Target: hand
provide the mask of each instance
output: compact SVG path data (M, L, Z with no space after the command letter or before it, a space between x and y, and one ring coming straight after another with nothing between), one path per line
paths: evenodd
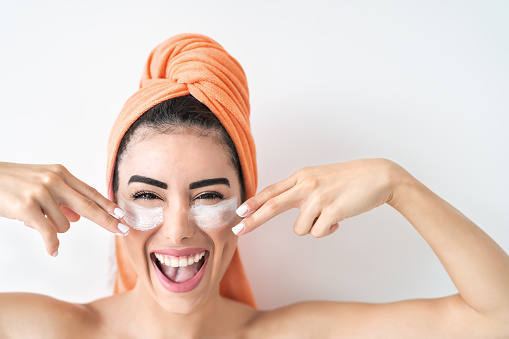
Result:
M0 195L3 201L0 205L0 217L4 217L23 221L25 225L37 230L41 235L45 243L47 252L55 257L58 253L59 241L56 233L64 233L70 228L70 222L77 222L81 215L114 233L127 234L129 229L109 214L114 214L121 218L125 213L115 204L103 196L93 188L87 185L69 173L63 165L33 165L6 163L0 162Z
M299 235L310 234L317 238L329 235L339 228L339 222L347 218L361 214L390 201L393 195L394 179L403 169L391 161L384 159L365 159L336 164L305 168L298 171L288 178L266 188L240 206L237 211L240 216L248 216L239 224L231 230L240 236L255 229L277 215L293 208L299 208L300 212L293 228L295 233Z

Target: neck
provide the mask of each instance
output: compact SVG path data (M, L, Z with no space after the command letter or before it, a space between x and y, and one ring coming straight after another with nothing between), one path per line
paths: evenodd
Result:
M227 302L224 298L220 296L218 290L207 299L204 304L188 313L185 314L170 312L164 309L145 288L139 281L133 290L125 294L125 298L126 306L123 313L123 320L132 328L131 333L136 333L135 337L152 338L174 337L183 338L196 338L205 337L223 330L228 321L224 316L226 314Z

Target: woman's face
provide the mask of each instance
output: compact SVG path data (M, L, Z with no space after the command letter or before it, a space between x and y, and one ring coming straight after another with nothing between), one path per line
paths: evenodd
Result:
M217 142L217 138L189 133L162 134L141 127L132 140L119 165L119 184L116 201L124 200L128 206L134 206L133 213L140 213L142 218L150 218L150 213L143 215L144 211L160 211L162 218L160 225L147 231L131 229L129 235L124 238L128 253L138 275L138 283L142 285L165 310L178 313L189 313L204 304L209 297L218 297L219 283L229 264L235 250L237 238L230 229L241 220L229 209L229 217L207 229L207 213L201 216L202 220L198 221L190 212L203 211L219 210L215 206L231 206L235 209L240 203L240 183L225 148ZM141 133L145 133L143 138L137 138ZM198 258L204 253L203 258Z

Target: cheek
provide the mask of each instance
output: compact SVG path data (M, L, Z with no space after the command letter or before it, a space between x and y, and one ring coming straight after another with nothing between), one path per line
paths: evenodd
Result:
M203 232L207 233L208 237L211 238L215 245L214 248L215 255L214 256L214 261L217 268L217 276L222 277L226 271L230 263L236 248L238 238L231 230L231 224L227 226L213 229L204 229ZM241 218L237 216L232 222L232 226L233 225L240 222Z
M216 248L222 244L223 244L223 247L227 247L233 240L236 245L238 237L233 234L231 228L241 221L241 218L237 216L233 219L231 223L225 226L217 228L212 229L202 228L203 232L205 233L212 239L216 246Z
M120 196L118 203L121 208L126 212L126 214L123 219L135 230L146 231L153 229L160 225L163 221L163 209L161 206L149 208L141 206L133 202L127 201L122 197Z
M125 246L128 255L133 265L136 272L140 277L140 269L146 269L146 264L147 259L146 250L146 244L152 232L140 231L135 230L131 229L128 235L124 238Z
M242 220L235 212L238 206L238 198L234 197L230 199L222 201L214 205L193 205L189 211L189 219L193 221L199 228L211 238L215 245L215 249L217 256L215 260L222 261L222 265L226 265L225 258L231 258L235 249L238 238L230 229Z
M235 212L238 206L238 200L236 196L232 198L213 205L193 205L189 211L189 220L193 220L196 225L205 231L210 232L220 232L231 228L238 219L237 215Z
M238 237L233 234L231 228L239 223L242 219L235 212L238 206L238 197L234 197L214 205L193 205L189 212L189 218L211 238L212 238L215 244L217 253L222 253L222 258L225 254L228 258L233 252L237 243Z

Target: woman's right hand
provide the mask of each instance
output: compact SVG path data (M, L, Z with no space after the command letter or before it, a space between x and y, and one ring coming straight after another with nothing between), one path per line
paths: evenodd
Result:
M25 225L37 230L41 235L45 243L47 252L54 257L58 254L59 241L56 233L65 233L70 228L70 222L76 222L83 216L104 228L116 234L127 235L129 231L128 226L122 224L113 215L122 218L126 213L117 205L101 195L98 191L76 178L63 165L39 165L19 164L0 162L0 195L2 199L0 206L0 217L4 217L23 221Z

